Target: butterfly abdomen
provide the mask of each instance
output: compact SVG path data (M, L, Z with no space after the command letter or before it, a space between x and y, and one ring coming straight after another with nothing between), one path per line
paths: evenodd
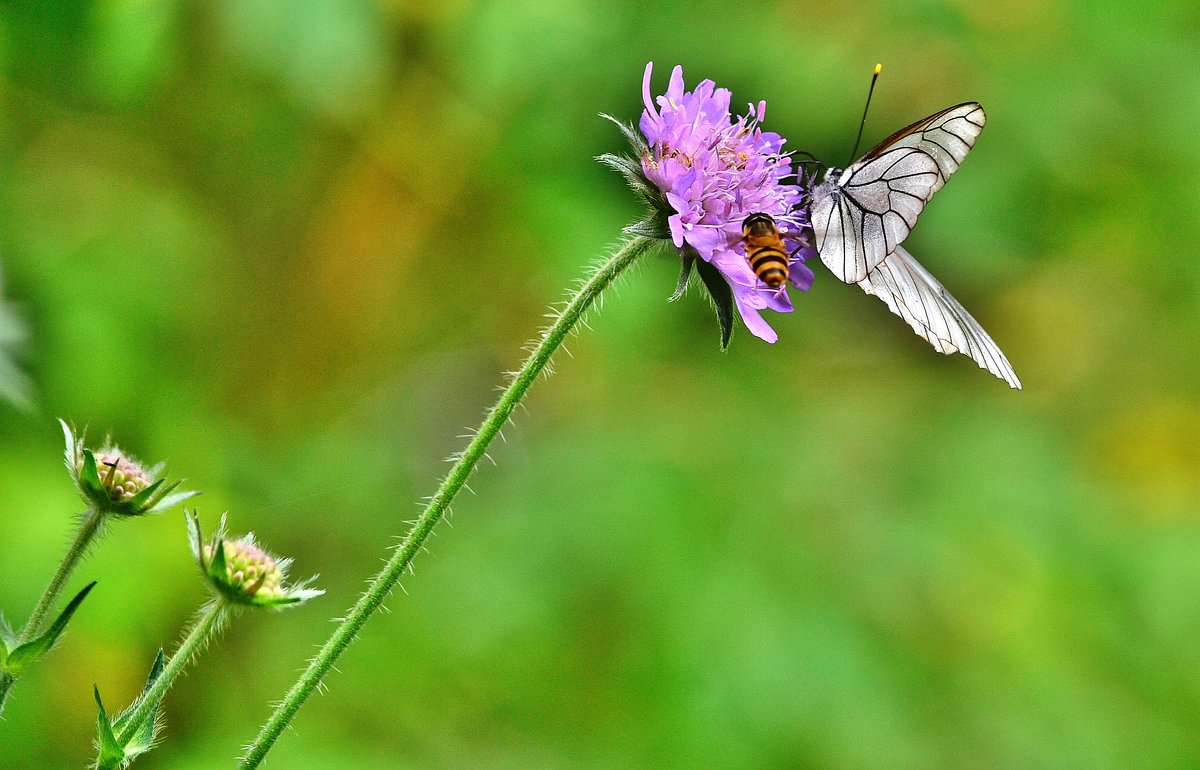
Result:
M762 213L753 213L743 221L743 237L747 258L757 278L771 288L778 288L784 284L788 276L788 255L776 224L770 216Z

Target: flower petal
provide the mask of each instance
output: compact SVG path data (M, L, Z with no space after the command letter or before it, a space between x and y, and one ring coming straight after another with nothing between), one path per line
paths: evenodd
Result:
M806 213L801 207L803 192L788 153L783 153L784 137L758 128L766 113L765 101L747 103L745 114L735 120L728 111L733 95L710 80L704 80L687 92L681 66L674 66L666 92L654 99L650 89L652 64L648 64L642 80L645 107L640 124L650 149L642 152L641 164L647 180L658 187L670 208L666 220L675 246L692 250L711 265L730 288L744 322L754 335L773 343L778 336L762 317L760 311L790 312L793 308L788 292L764 286L751 269L742 241L742 224L750 213L763 213L776 221L788 252L808 246ZM802 290L812 284L812 271L803 265L804 254L789 263L789 283Z
M653 67L653 62L649 61L645 68L643 78L643 98L645 107L647 112L656 118L659 116L654 106L653 99L650 89L651 79Z
M789 266L789 282L796 288L802 291L807 291L812 285L815 279L815 275L812 269L797 260Z
M683 104L685 92L685 86L683 78L681 65L677 65L673 68L666 94L660 98L659 103L665 107L669 107L673 109L678 109Z
M758 309L747 306L735 292L735 303L745 325L752 334L769 343L777 342L778 335L768 323L762 318Z
M686 233L680 215L676 214L669 217L668 222L674 245L678 248L682 248L684 244Z

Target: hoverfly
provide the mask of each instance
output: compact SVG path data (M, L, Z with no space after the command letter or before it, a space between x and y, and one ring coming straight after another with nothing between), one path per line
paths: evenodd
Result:
M757 278L770 288L777 289L785 283L788 277L788 255L775 220L765 213L752 213L743 222L743 239L747 258Z

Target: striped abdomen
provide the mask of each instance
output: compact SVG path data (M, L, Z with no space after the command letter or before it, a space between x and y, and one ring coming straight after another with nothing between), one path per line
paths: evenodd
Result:
M747 258L758 279L771 288L777 288L783 285L788 276L788 255L774 220L768 215L761 213L753 213L743 221L743 237Z

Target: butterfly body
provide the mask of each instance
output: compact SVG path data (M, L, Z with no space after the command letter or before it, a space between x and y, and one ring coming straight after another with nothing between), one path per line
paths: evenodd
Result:
M819 184L825 187L825 193L832 192L832 187L841 186L848 180L851 173L851 169L845 168L827 167L822 174Z
M1022 385L1004 354L978 323L901 245L929 200L950 179L982 130L987 117L979 103L967 102L949 107L901 129L845 168L828 167L813 175L808 210L815 246L823 263L843 282L854 284L881 300L942 354L961 352L1018 390Z

